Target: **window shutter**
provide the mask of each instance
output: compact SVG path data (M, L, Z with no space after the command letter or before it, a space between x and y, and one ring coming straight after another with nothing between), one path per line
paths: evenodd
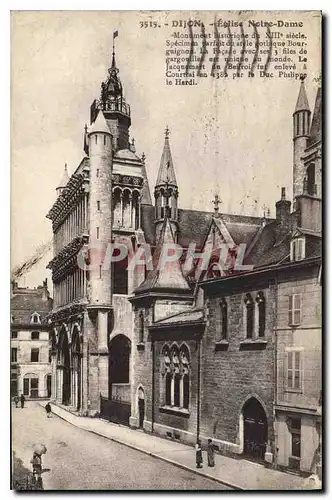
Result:
M293 324L296 325L300 325L301 323L301 294L295 294L293 304L294 302L293 311Z
M289 325L292 325L293 323L293 295L290 295L289 298Z
M287 355L287 386L288 388L292 388L293 386L293 352L288 352Z
M296 260L302 260L303 256L303 241L304 240L300 239L298 241L298 259Z
M291 262L294 261L294 241L291 241L290 246L290 260Z

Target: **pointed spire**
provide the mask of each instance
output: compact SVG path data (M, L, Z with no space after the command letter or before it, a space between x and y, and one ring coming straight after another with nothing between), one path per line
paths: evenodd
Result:
M84 129L84 142L83 149L86 154L89 155L88 137L88 129L87 124L85 124Z
M309 144L313 144L317 142L321 141L321 136L322 134L321 130L322 126L321 125L322 101L321 88L320 86L317 90L315 105L312 118L310 131Z
M153 269L149 271L146 279L135 291L135 293L140 293L148 291L152 291L170 289L184 293L185 292L190 292L190 288L188 283L183 275L179 258L172 262L160 263L160 257L163 251L167 252L167 245L170 245L169 251L173 250L175 242L171 224L168 218L165 218L159 239L157 243L155 251L153 255Z
M168 126L166 126L165 135L164 146L162 155L158 174L156 183L156 187L164 185L168 182L169 185L177 186L177 183L173 163L170 146L169 140L169 136L170 132Z
M61 180L57 188L57 189L61 189L65 187L67 184L69 180L69 177L67 167L67 163L65 163L64 170Z
M145 155L143 152L142 157L142 166L141 171L143 178L143 185L141 195L141 204L150 205L152 205L152 203L149 185L147 175L145 163Z
M305 110L306 111L310 111L309 105L305 88L304 81L304 76L303 78L302 76L301 81L300 89L297 101L294 113Z

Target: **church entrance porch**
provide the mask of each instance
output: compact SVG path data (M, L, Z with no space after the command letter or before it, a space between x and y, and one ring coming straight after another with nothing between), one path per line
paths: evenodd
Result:
M243 452L245 456L256 461L264 461L266 449L268 433L268 426L265 412L262 406L256 398L252 398L246 402L243 408L244 441L244 448Z

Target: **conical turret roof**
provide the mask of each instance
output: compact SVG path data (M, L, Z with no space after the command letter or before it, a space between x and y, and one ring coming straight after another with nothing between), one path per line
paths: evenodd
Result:
M67 167L67 162L65 165L63 174L60 182L57 188L57 189L62 188L66 186L69 180L69 177Z
M321 140L321 129L322 115L321 117L322 109L322 105L321 88L318 88L316 96L315 106L312 119L310 131L309 144L312 144L317 142Z
M295 109L294 113L305 110L310 111L309 105L305 88L304 81L303 79L301 82L300 89Z
M152 205L152 203L149 185L147 175L145 163L144 159L142 157L142 162L143 162L141 171L143 178L142 196L141 203L147 205Z
M156 187L164 185L167 183L171 185L177 186L177 183L173 163L170 146L169 139L169 131L167 127L165 133L165 138L164 147L162 155L158 174L157 178Z
M88 135L90 135L97 132L102 133L106 133L110 135L111 133L104 116L102 111L99 111L95 121L93 123L90 128L88 132Z

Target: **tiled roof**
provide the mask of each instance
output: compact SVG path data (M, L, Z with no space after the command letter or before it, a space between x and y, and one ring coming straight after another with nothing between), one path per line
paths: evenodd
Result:
M187 310L167 317L155 322L151 327L155 326L170 325L176 323L188 323L200 321L204 321L204 313L203 309L187 309Z
M52 299L50 298L43 299L43 288L32 289L22 288L16 288L13 293L14 293L11 299L11 314L14 320L13 324L27 324L31 323L31 317L34 312L36 312L40 315L41 323L46 323L46 318L52 308ZM38 324L36 324L36 328L38 328Z
M131 150L127 149L120 149L122 150L118 150L114 156L115 159L121 159L132 160L141 162L141 159L134 153Z

